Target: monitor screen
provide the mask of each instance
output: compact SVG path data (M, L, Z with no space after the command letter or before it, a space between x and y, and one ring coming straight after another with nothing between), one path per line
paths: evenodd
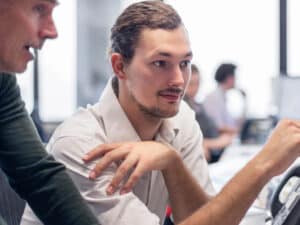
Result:
M279 77L274 78L272 82L273 90L274 103L277 109L277 115L279 119L285 118L292 119L300 119L300 77L279 76Z

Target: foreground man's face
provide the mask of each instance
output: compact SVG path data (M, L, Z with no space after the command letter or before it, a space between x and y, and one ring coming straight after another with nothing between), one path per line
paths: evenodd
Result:
M155 29L146 29L141 32L133 57L130 63L125 66L127 95L126 102L126 106L130 107L136 105L144 112L155 117L164 118L174 116L178 112L180 103L182 98L191 73L190 63L192 56L189 39L185 27L181 26L173 30Z
M32 50L29 49L40 49L46 39L57 38L57 32L52 17L53 8L57 5L57 1L48 0L5 0L0 2L0 72L15 72L19 73L24 72L29 61L33 59Z

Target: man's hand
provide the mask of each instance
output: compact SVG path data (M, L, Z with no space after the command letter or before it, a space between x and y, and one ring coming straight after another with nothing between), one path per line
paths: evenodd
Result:
M106 190L108 194L113 194L116 190L129 171L133 170L129 177L129 178L119 192L122 194L129 192L137 182L140 177L146 172L154 170L163 170L180 158L177 152L172 147L158 142L150 141L143 142L130 142L107 144L103 144L98 146L82 158L86 162L102 157L90 174L90 179L94 179L100 175L102 171L106 168L113 162L121 162L111 182Z
M272 177L281 173L291 165L300 155L300 121L290 120L281 120L273 131L261 152L247 163L247 165L232 178L225 186L220 193L209 202L203 206L192 215L180 223L180 225L217 224L227 224L233 225L238 224L261 190Z
M264 147L262 151L255 157L257 161L256 162L257 165L262 165L267 166L268 171L272 177L278 175L288 168L300 155L300 121L292 120L281 120L276 127L269 138Z

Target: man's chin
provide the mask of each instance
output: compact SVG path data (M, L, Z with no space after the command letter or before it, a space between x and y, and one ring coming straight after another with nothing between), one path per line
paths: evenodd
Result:
M20 74L24 72L25 72L26 68L0 68L0 72L2 73L15 74L17 73Z
M178 107L177 109L171 110L173 111L167 110L166 111L162 110L160 112L160 117L163 118L170 118L176 116L179 111Z
M170 118L176 116L178 114L180 106L180 102L179 104L166 106L168 107L164 109L160 108L162 109L159 110L161 115L162 115L162 118Z
M165 118L170 118L175 116L179 113L178 112L177 110L176 112L172 113L169 114L164 117Z
M26 64L18 65L15 69L14 67L14 71L11 72L18 73L24 73L26 71L27 67L27 64L29 63L24 63Z

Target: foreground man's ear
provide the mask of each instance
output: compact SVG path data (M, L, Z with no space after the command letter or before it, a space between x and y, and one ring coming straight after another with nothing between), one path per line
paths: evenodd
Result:
M122 55L118 53L112 53L111 56L111 62L112 68L114 72L115 75L120 79L126 79L126 74L124 70L124 64L125 66L124 60Z

